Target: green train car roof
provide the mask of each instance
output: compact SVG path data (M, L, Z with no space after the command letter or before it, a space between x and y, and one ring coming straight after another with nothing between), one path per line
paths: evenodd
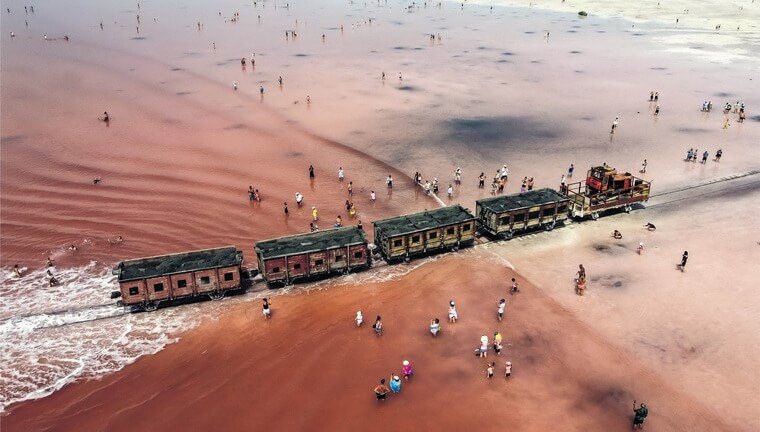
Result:
M486 208L496 213L501 213L506 212L569 200L567 197L552 189L548 188L545 188L522 193L482 199L475 202L480 206Z
M353 226L295 235L257 242L255 246L256 253L264 259L269 259L322 251L335 248L367 243L364 232Z
M459 205L454 205L401 216L382 220L374 222L375 229L380 231L389 237L394 237L411 233L421 231L452 225L474 219L474 216L466 209Z
M237 265L242 262L243 258L242 252L238 251L234 245L226 247L194 251L160 256L149 257L123 261L114 268L113 273L119 276L119 282L167 275Z

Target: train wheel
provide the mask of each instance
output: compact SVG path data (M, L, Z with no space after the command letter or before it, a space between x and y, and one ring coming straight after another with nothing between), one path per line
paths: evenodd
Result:
M217 301L223 299L225 295L225 292L223 291L217 290L208 295L212 300Z
M632 210L632 206L630 205L626 205L625 207L624 205L624 210L626 213L630 213Z
M554 221L549 223L545 224L544 228L545 226L546 231L550 231L554 229L555 225Z
M599 212L597 211L595 211L591 213L591 216L593 220L598 220L599 216Z
M158 306L158 303L154 302L150 301L152 302L147 302L144 306L144 310L148 312L151 312L157 310Z
M514 233L511 229L503 234L503 238L507 240L509 240L513 238L514 237Z

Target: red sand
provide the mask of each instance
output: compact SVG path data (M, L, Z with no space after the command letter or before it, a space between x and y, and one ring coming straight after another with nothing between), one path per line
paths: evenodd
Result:
M397 280L358 287L340 287L274 298L272 320L264 321L258 301L239 306L217 320L207 322L158 355L142 358L122 371L100 380L73 384L44 399L14 405L3 420L4 430L223 430L380 430L460 430L474 426L487 430L508 427L523 431L568 430L627 430L630 426L633 398L653 406L647 426L653 430L733 430L712 411L665 383L656 372L648 369L603 339L527 282L521 284L521 294L509 297L505 322L496 322L495 301L506 293L505 279L513 276L484 249L448 255L419 268ZM399 372L403 359L411 360L416 375L383 404L376 403L372 390L379 379ZM492 335L497 328L511 344L500 357L491 352L486 360L472 356L481 334ZM455 324L443 324L443 334L433 339L426 327L431 317L445 318L449 298L456 299L461 320ZM386 333L378 339L369 325L375 314L382 314ZM497 361L497 375L490 381L485 378L486 361ZM512 380L503 379L504 360L510 359L514 366ZM365 314L365 325L356 329L352 315L360 308Z

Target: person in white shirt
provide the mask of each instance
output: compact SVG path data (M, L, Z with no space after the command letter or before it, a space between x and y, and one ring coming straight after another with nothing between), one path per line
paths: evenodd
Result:
M376 199L376 195L374 191L371 191L370 195L370 199L371 201L375 201Z
M357 311L355 320L357 327L361 326L361 325L363 321L363 316L361 311Z
M344 178L344 172L341 166L338 171L338 179L342 181Z
M437 335L440 330L440 323L438 318L431 320L430 328L430 332L434 335L432 336L437 336Z
M448 304L450 304L449 313L448 312L449 321L450 323L454 323L456 322L458 318L458 314L455 306L455 302L453 300Z
M295 197L296 202L299 208L300 206L301 208L303 201L303 195L299 193L301 192L296 192Z

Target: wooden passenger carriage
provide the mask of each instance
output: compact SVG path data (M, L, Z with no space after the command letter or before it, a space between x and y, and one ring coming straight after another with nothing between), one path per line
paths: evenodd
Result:
M633 204L647 201L649 199L651 183L636 177L629 173L621 173L604 163L603 165L593 167L588 171L586 180L570 184L566 187L565 192L570 200L570 212L573 217L582 218L589 215L594 219L598 219L600 212L613 209L620 208L627 212L631 212Z
M227 291L241 287L241 265L244 255L233 246L224 247L122 261L114 268L112 273L118 276L120 291L120 305L139 307L148 311L157 309L160 303L198 296L207 296L213 299L221 299Z
M347 273L351 271L369 267L370 263L367 242L363 231L354 226L283 237L256 243L255 248L260 273L268 284L279 283L290 284L299 279L310 279L338 273Z
M476 214L481 229L494 236L499 236L508 239L519 233L542 228L549 230L562 223L567 219L569 198L549 188L544 188L523 193L487 198L476 201Z
M385 260L392 261L406 259L416 255L421 255L469 245L473 243L476 220L469 210L459 205L454 205L378 221L374 221L375 243Z

